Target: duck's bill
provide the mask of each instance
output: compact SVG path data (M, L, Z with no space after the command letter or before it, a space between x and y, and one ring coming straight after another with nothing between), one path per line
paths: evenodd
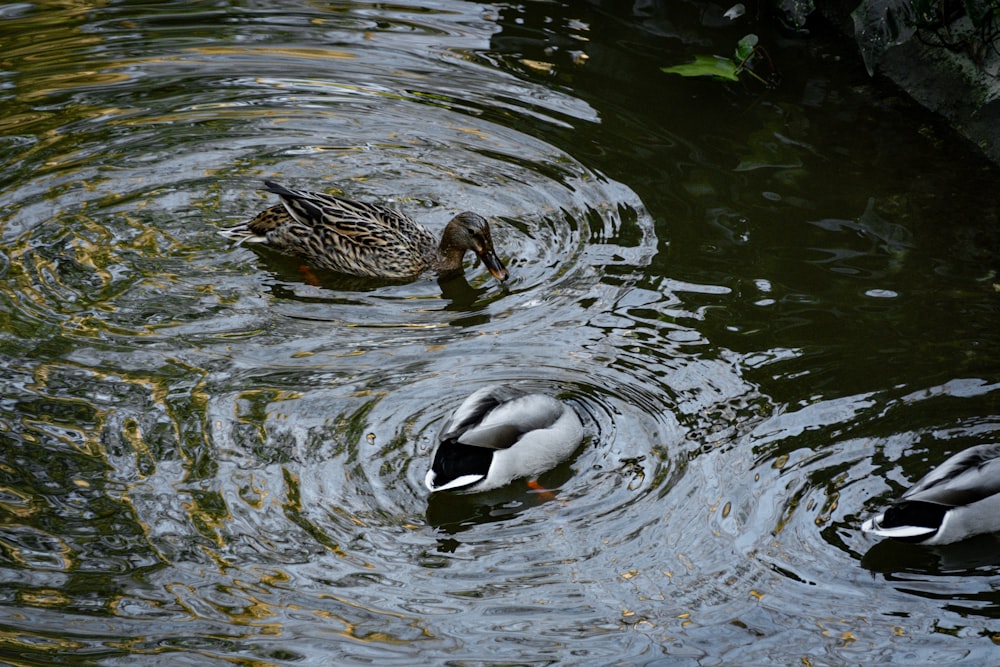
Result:
M509 276L509 272L504 266L502 262L492 249L486 250L479 254L479 257L494 278L501 282L505 282Z

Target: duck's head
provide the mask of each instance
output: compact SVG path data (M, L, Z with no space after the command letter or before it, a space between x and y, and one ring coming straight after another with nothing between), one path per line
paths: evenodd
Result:
M470 250L475 253L494 277L502 283L508 279L509 273L494 250L489 224L485 218L473 212L463 212L453 218L445 228L440 245L441 254L447 258L458 254L458 264L465 251Z

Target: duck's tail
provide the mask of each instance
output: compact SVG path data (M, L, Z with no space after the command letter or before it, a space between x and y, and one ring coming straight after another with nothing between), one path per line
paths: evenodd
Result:
M236 225L218 230L219 234L225 237L236 241L236 245L241 245L244 243L267 243L266 237L261 236L253 232L250 228L250 222L244 222Z

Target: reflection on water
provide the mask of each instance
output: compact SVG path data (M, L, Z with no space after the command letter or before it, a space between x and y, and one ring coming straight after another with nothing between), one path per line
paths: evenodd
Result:
M945 660L984 664L994 647L999 559L990 556L992 537L935 551L866 540L859 523L953 450L997 438L997 175L927 117L875 86L851 53L821 36L797 42L755 26L782 72L782 87L765 95L717 82L664 78L658 68L699 52L728 52L730 30L700 19L698 3L666 3L644 17L533 1L509 8L444 0L400 5L138 7L16 4L0 9L6 28L0 86L0 314L0 571L4 583L1 652L25 663L63 660L110 664L152 655L210 663L480 662L485 653L500 662L826 664ZM501 286L474 262L455 280L385 284L321 272L313 286L293 259L230 244L214 233L271 203L259 184L271 176L294 186L385 203L437 231L460 209L487 215L512 280ZM440 421L476 387L503 380L559 394L578 408L587 436L575 457L541 477L542 492L519 482L485 495L429 497L422 484Z

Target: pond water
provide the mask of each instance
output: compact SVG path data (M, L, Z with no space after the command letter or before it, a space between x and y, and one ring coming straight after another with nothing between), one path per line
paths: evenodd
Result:
M395 3L7 3L0 7L0 571L0 659L11 664L506 664L986 664L1000 649L1000 550L992 535L946 548L914 548L863 536L859 524L952 452L1000 437L999 170L881 79L869 79L851 44L820 31L808 38L776 32L768 21L725 25L702 3L663 3L639 15L584 3L426 1ZM486 214L512 279L503 287L471 261L462 280L385 284L320 273L314 285L290 259L232 244L215 232L275 202L260 189L263 179L392 205L437 232L459 210ZM440 422L475 388L505 380L559 395L581 412L587 439L574 458L542 477L542 494L522 482L479 496L429 496L422 483ZM659 70L701 54L727 54L746 32L758 32L781 79L777 87L676 77Z

